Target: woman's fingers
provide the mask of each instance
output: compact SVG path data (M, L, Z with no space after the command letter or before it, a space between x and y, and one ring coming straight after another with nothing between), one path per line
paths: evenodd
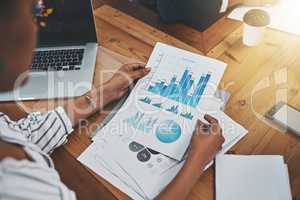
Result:
M148 74L151 70L151 68L146 68L146 64L142 63L130 63L132 64L127 64L123 65L121 69L120 68L120 72L122 72L128 75L130 79L134 79L129 81L130 83L135 80L143 77Z
M199 133L203 134L204 133L209 133L210 125L205 123L198 119L196 127L196 131L197 135Z
M151 70L151 68L139 68L139 69L132 71L129 73L130 77L135 80L136 79L142 78L143 77L147 75Z
M218 120L210 115L206 114L204 117L205 120L209 122L211 126L210 128L210 132L213 134L223 135L222 134L222 129L219 124Z
M196 126L196 130L198 133L201 129L201 128L205 126L205 123L203 122L199 119L198 118Z
M142 63L131 63L129 64L125 64L123 67L125 70L129 72L145 68L146 66L146 64Z
M218 124L218 120L210 115L206 114L204 115L204 119L210 123L211 124Z

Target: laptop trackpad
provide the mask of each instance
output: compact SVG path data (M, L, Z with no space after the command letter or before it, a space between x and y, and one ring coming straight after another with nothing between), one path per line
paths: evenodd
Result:
M48 91L48 80L47 82L48 77L46 73L44 74L42 73L38 75L31 74L27 82L17 90L19 93L21 97L35 97L33 98L40 96L42 93L43 97L45 95L47 95Z

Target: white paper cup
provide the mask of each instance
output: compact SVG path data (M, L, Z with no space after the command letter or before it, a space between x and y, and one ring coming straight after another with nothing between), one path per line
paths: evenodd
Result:
M266 27L257 27L249 25L245 23L244 24L243 43L247 46L256 46L260 44L263 38L265 31Z
M251 47L259 45L263 39L266 27L268 26L270 22L270 18L269 14L265 11L260 9L252 9L246 13L243 19L244 23L243 38L243 42L246 46L250 46Z

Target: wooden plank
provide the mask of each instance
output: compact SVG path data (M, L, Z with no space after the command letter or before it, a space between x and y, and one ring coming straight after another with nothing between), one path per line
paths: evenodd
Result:
M199 50L204 53L208 52L226 37L238 27L242 23L235 21L226 19L226 16L224 16L204 31L199 31L193 28L181 23L173 24L164 24L161 20L158 13L141 5L137 2L128 2L120 0L96 0L95 4L97 8L105 4L109 5L114 8L119 10L135 18L140 20L145 23L172 36L181 41Z
M103 185L98 182L92 174L88 172L84 166L78 163L74 157L69 154L64 148L58 148L55 153L52 157L55 164L57 170L60 174L61 179L66 186L75 192L78 200L100 200L98 199L105 200L117 200L117 198L112 195L112 193L107 190Z
M93 9L96 9L100 7L101 5L102 7L104 3L98 0L92 0L93 5Z
M241 23L233 20L226 19L226 16L224 16L204 31L202 32L196 30L183 24L178 23L180 24L161 25L159 28L169 34L191 46L195 47L205 54L209 53L209 52L225 38L233 32L239 27L241 26Z
M181 23L176 23L178 24L162 24L159 28L163 31L172 36L199 50L205 54L206 53L205 48L205 42L206 42L203 38L203 33L196 30Z
M98 34L98 36L100 44L101 45L114 51L130 58L136 59L143 62L147 62L148 58L148 57L151 53L153 46L148 45L148 44L134 38L134 37L127 33L115 27L103 20L97 16L96 15L96 19Z
M263 117L264 113L278 101L282 100L286 101L299 108L300 104L295 103L300 101L299 88L300 90L299 70L300 56L294 52L299 52L300 38L292 35L270 29L267 30L266 35L262 44L256 47L251 48L245 47L242 43L242 28L235 31L209 53L210 56L220 59L229 64L228 68L222 80L222 86L233 94L227 106L226 113L249 130L249 134L232 149L237 153L242 154L276 154L283 155L288 164L290 173L292 189L294 197L299 197L299 183L300 178L299 173L299 162L293 160L299 157L300 152L299 149L300 139L287 134L283 134L272 128L271 124L268 124Z
M94 15L99 18L100 18L106 22L109 23L123 31L129 34L137 39L142 41L146 43L151 46L155 46L156 42L162 42L193 52L200 54L202 53L201 51L188 45L173 37L150 26L132 17L127 15L122 12L111 7L106 5L98 8Z
M241 23L239 22L227 19L227 15L226 15L220 19L206 30L202 32L203 44L203 51L206 54L218 44L222 41L229 35L233 32L239 27L241 26Z

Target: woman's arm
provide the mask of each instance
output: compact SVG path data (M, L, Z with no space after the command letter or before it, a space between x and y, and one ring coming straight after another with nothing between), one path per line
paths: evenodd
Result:
M13 132L19 133L21 138L39 146L41 150L47 153L51 153L55 149L66 143L68 135L73 131L73 127L77 125L81 119L85 119L103 108L103 107L111 102L116 100L123 96L128 90L133 81L144 76L149 73L149 68L145 69L145 65L137 63L138 64L130 64L122 66L109 81L105 83L105 84L94 89L86 95L75 99L74 101L70 101L63 107L65 108L60 107L45 113L40 113L38 112L30 114L25 118L15 121L10 120L8 116L0 113L0 119L8 130L2 132L9 133L13 130Z
M85 95L76 99L76 100L68 102L64 107L66 112L70 119L73 127L77 125L81 119L85 119L104 108L108 104L120 98L127 92L129 88L135 80L142 78L150 72L150 68L145 68L145 65L140 63L135 63L131 64L127 64L121 67L114 75L109 81L98 87L94 89Z
M199 120L195 129L188 157L183 167L172 182L169 184L161 194L157 196L155 200L183 200L187 198L191 190L198 180L202 174L204 170L206 165L213 160L218 151L221 150L223 144L225 140L222 135L222 131L219 125L217 120L212 117L208 115L205 115L205 120L209 122L209 124L206 124Z

